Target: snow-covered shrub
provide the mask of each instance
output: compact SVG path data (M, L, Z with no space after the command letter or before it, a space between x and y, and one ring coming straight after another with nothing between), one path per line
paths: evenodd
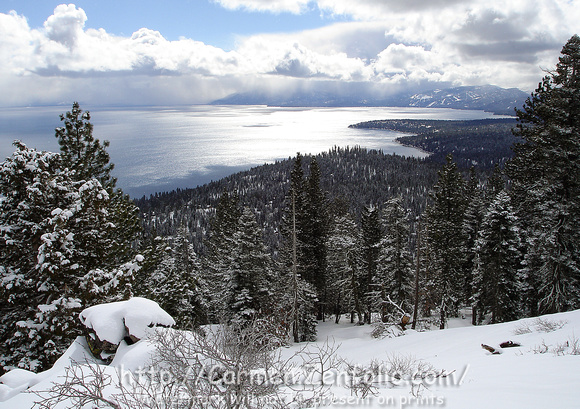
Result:
M61 383L56 381L49 391L34 392L40 398L35 403L35 408L44 409L50 409L62 405L60 404L73 405L68 407L83 408L87 407L96 408L104 408L122 409L115 398L106 396L105 390L112 385L116 374L113 368L109 368L101 365L84 363L73 362L73 365L66 367L64 377L66 381Z
M387 323L378 322L373 324L373 329L370 335L374 338L382 339L385 338L392 338L401 336L405 334L405 332L400 326Z
M540 332L547 333L555 331L561 329L568 323L563 320L552 320L544 318L537 318L532 321L528 320L522 321L516 326L513 331L514 335L518 335L527 334L534 332Z
M574 355L580 355L580 340L573 333L566 341L558 343L554 345L550 344L546 344L546 340L542 340L541 344L536 345L531 348L531 351L535 354L544 354L550 352L557 356Z
M552 320L546 319L538 318L534 321L534 325L537 331L547 333L555 331L565 326L567 322L563 320Z
M406 387L410 387L410 393L415 396L419 396L422 390L426 389L435 379L445 377L449 374L444 370L437 370L428 362L418 359L411 355L397 354L390 354L386 360L382 361L375 359L371 361L368 365L357 365L345 362L346 369L349 379L346 388L357 396L364 398L370 394L377 395L382 388L390 388L402 386Z
M269 377L280 372L283 364L276 349L265 343L260 332L247 327L224 326L206 326L192 332L168 329L158 329L148 338L156 347L154 356L150 364L154 370L146 371L138 377L133 378L130 383L123 386L123 393L120 400L123 408L147 408L146 400L154 396L158 402L173 403L178 402L185 407L208 408L260 408L266 401L274 407L285 407L282 403L276 406L279 384L269 381Z
M532 329L528 321L523 321L514 328L513 333L515 335L520 335L532 333Z

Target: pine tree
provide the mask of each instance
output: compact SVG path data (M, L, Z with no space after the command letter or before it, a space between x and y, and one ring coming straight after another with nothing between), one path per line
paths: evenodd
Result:
M519 304L520 288L519 284L520 255L519 249L520 241L517 220L510 202L510 197L504 190L497 194L496 198L491 204L484 218L476 245L476 268L474 276L474 298L480 315L477 322L481 323L486 313L491 313L491 323L510 321L518 318L520 311Z
M384 225L383 234L378 263L378 273L376 277L375 284L380 301L381 320L386 323L390 314L394 313L400 315L399 310L393 311L392 302L404 311L410 312L412 307L414 275L413 262L408 246L410 233L409 226L409 215L403 206L403 199L399 196L388 201L384 207L382 220Z
M293 169L290 176L290 188L286 196L286 207L283 219L283 227L284 245L281 256L281 281L285 283L288 293L282 300L282 308L286 313L285 322L289 323L294 342L311 341L316 339L316 324L317 300L316 290L311 283L304 278L307 274L307 269L310 263L307 257L306 247L308 230L306 226L306 210L307 200L304 173L302 167L302 156L298 153L295 160Z
M87 180L93 178L97 179L106 190L111 194L116 184L116 179L111 176L111 172L114 167L106 150L110 145L109 141L101 142L93 137L93 125L89 122L91 117L89 111L83 111L78 102L74 102L71 110L60 116L60 120L64 123L64 127L58 127L55 131L55 135L59 143L63 166L73 173L73 178L77 180Z
M204 278L208 283L212 283L212 291L208 301L208 318L210 322L218 323L224 321L225 317L223 315L226 310L226 287L228 279L231 277L234 267L235 269L233 256L236 249L236 245L234 241L234 235L239 229L239 224L241 213L239 206L239 200L237 194L230 194L224 190L217 205L215 215L210 223L209 238L206 242L207 254L203 261L203 274Z
M1 293L3 319L0 331L5 366L10 365L36 369L46 368L61 354L79 332L78 311L95 303L117 300L131 295L134 273L140 268L141 256L121 262L115 255L120 247L131 245L116 239L115 232L123 229L123 225L112 223L110 195L97 179L76 180L64 165L60 154L41 152L29 148L18 142L16 152L1 165L0 173L0 222L4 227L0 232L0 270L4 287ZM124 252L127 256L133 252L129 249Z
M113 167L106 149L108 142L102 144L93 138L89 112L83 112L76 102L71 111L60 117L66 125L55 130L61 149L60 153L39 152L17 142L15 154L2 163L0 187L0 222L3 227L0 232L0 272L5 288L0 291L3 318L0 334L2 346L3 366L18 366L33 369L46 368L61 354L79 332L80 325L77 315L82 308L98 303L119 300L131 296L134 276L138 271L143 258L137 255L133 247L140 229L138 209L120 190L114 190L115 179L109 174Z
M376 207L364 207L361 214L361 240L360 244L361 278L361 289L364 295L364 321L370 325L373 311L377 311L379 309L374 307L376 290L375 285L377 278L379 256L381 251L381 243L382 235L379 211Z
M320 170L316 158L312 158L309 167L309 176L306 181L306 192L305 214L303 218L304 224L302 228L303 232L302 238L304 251L303 250L304 278L316 288L317 298L317 320L324 320L325 315L326 297L327 252L326 244L328 220L328 216L326 211L327 205L325 197L320 186Z
M359 256L358 249L360 238L360 233L352 215L345 213L335 216L327 241L328 255L328 303L335 315L335 322L338 323L342 313L351 312L351 318L357 313L359 325L363 323L362 297L360 285Z
M206 323L206 308L205 301L206 285L200 274L200 264L192 245L188 240L189 230L185 227L180 227L171 243L167 243L164 256L148 280L149 293L152 299L156 302L175 319L178 328L191 328Z
M140 243L140 251L144 258L141 268L136 278L134 285L134 294L143 298L154 299L153 291L155 287L151 280L160 266L165 260L167 253L171 251L171 247L168 239L157 234L154 230L148 235L146 235Z
M438 172L439 178L430 197L432 201L426 209L427 236L425 241L428 247L427 251L431 260L432 276L430 286L435 293L431 295L439 303L440 319L440 328L444 329L448 316L457 312L458 303L461 298L461 272L463 261L464 238L462 234L463 223L466 205L465 196L465 183L451 155L447 155L447 163Z
M231 274L226 283L226 315L229 322L242 327L249 325L258 318L272 314L275 306L272 302L273 293L272 288L272 263L271 258L263 242L263 233L256 221L255 215L249 208L245 207L240 218L238 231L234 233L233 240L235 244Z
M580 219L580 37L574 34L563 48L556 69L545 76L534 93L527 100L522 110L516 110L519 122L514 133L525 141L514 146L515 158L505 167L512 182L512 191L522 229L528 232L526 251L526 279L531 286L539 286L537 306L531 306L532 312L544 313L562 311L580 307L580 269L579 265Z
M472 166L466 188L466 199L467 203L462 230L462 234L464 238L464 246L462 251L464 255L464 262L462 268L462 275L461 279L462 291L462 301L466 304L471 304L472 308L472 324L475 325L477 321L477 309L473 301L474 289L473 289L476 252L475 246L483 220L485 208L484 193L482 189L479 185L479 181L474 169Z

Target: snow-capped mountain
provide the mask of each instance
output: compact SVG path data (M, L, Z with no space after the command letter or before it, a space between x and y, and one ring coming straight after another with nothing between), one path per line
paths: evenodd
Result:
M426 92L416 93L402 99L401 102L403 106L466 109L479 109L487 111L498 112L504 111L513 115L514 108L520 108L523 104L528 95L522 91L516 88L506 89L494 86L487 85L485 86L478 86L460 87L444 89L438 89Z
M507 89L491 85L482 86L466 86L442 89L429 90L416 93L402 93L384 98L378 98L368 95L364 92L352 92L345 93L319 92L314 90L302 91L296 91L290 94L269 94L261 92L239 93L211 102L216 105L259 105L282 106L322 106L326 107L351 106L423 107L465 109L483 110L499 114L514 115L514 108L521 108L529 95L519 89L513 88Z

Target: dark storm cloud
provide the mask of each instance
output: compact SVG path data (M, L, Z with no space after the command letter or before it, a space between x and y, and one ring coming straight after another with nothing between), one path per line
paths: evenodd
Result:
M471 57L484 60L505 61L533 64L538 63L538 54L545 51L556 49L562 45L558 42L549 38L544 39L526 40L513 40L474 44L457 44L456 46L465 57Z

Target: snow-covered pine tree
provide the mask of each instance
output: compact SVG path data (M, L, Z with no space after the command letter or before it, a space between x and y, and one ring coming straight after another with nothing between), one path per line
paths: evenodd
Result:
M448 154L446 163L438 172L439 178L431 195L431 201L426 210L426 236L424 242L427 246L426 252L430 259L430 274L428 286L435 293L430 295L438 303L440 315L440 328L444 329L448 316L457 312L458 302L461 298L461 272L463 261L464 238L462 232L463 223L466 205L465 196L465 182L451 156Z
M354 318L354 313L358 316L359 324L363 323L362 299L359 274L358 247L360 240L360 233L352 215L347 212L335 216L327 239L328 257L328 303L335 315L335 322L338 323L343 313L351 313L351 318Z
M364 295L364 322L370 324L372 320L372 313L379 310L375 304L375 296L377 288L375 287L378 268L378 262L381 249L382 231L380 219L379 209L373 206L365 206L362 211L361 216L361 233L360 250L361 290Z
M111 197L97 179L76 180L63 164L60 154L36 151L16 142L17 151L3 163L0 172L0 224L4 226L0 233L0 260L3 288L1 292L3 315L1 331L3 367L18 366L36 370L46 368L63 352L78 333L80 325L77 316L79 310L94 303L111 301L129 296L134 273L139 269L140 256L127 263L120 263L114 253L123 243L115 240L115 231L124 227L111 222Z
M512 182L512 194L522 229L528 232L526 251L526 278L531 284L539 287L537 309L532 306L532 313L558 312L580 307L580 101L580 37L574 34L564 46L555 70L548 73L526 102L522 110L516 110L519 123L514 133L525 141L514 146L515 156L505 167Z
M462 229L462 233L465 238L463 251L464 255L464 262L462 268L462 276L461 280L462 290L462 299L465 304L472 306L472 324L476 325L477 311L473 298L474 290L473 288L476 252L475 245L483 219L485 210L484 193L480 185L475 169L471 167L469 177L466 187L466 198L467 204Z
M285 211L283 217L282 233L284 238L280 264L280 282L287 293L282 298L281 308L284 312L283 321L288 324L294 342L311 341L316 339L316 326L317 300L316 289L304 277L309 260L305 258L305 247L307 230L305 226L307 200L306 195L304 173L302 167L302 156L298 153L295 160L293 169L290 176L290 187L285 199Z
M291 238L295 220L297 270L301 277L316 289L319 302L317 302L317 316L324 310L322 305L318 309L318 304L323 302L326 270L326 254L325 241L327 230L326 200L320 186L320 170L316 161L313 157L309 166L310 176L304 177L304 164L302 155L297 153L290 179L291 183L286 202L290 203L293 199L294 213L287 204L286 217L293 220L284 220L284 235Z
M378 271L375 277L375 286L380 303L381 322L389 321L388 316L392 314L397 315L396 319L400 318L400 311L393 309L392 301L404 311L410 313L412 309L413 301L414 278L415 274L412 257L409 250L409 238L410 234L409 221L409 212L404 208L402 196L398 196L386 202L382 212L383 233L378 262Z
M521 255L519 251L520 242L519 231L515 214L510 202L510 196L504 191L500 191L489 207L482 223L476 244L476 267L474 275L474 299L479 312L478 323L482 322L486 314L491 313L490 324L517 319L520 314L520 282L519 271L521 267Z
M162 262L166 259L167 253L172 250L167 238L161 236L152 232L145 236L139 244L140 251L144 258L141 268L136 278L134 285L134 294L143 298L154 299L153 290L155 286L152 283L152 278Z
M172 296L175 300L175 304L180 306L177 316L183 324L187 323L189 327L205 324L207 320L206 315L206 298L208 290L207 284L203 279L201 275L201 265L193 246L189 239L190 235L189 229L185 226L181 226L178 230L173 245L175 257L175 265L176 273L171 281L173 287Z
M62 201L56 197L61 191L68 192L70 188L70 181L61 173L60 157L57 153L44 152L28 149L24 144L16 142L16 151L0 165L0 226L0 265L1 283L0 294L1 298L0 307L2 319L0 329L0 352L2 371L17 366L35 370L43 367L55 352L54 340L47 353L38 357L34 356L49 340L43 340L33 337L29 342L23 343L17 323L32 323L37 312L36 305L44 304L42 294L39 290L44 290L45 286L37 271L37 254L44 234L50 230L51 209L53 203ZM59 298L55 293L55 300Z
M116 184L116 179L111 176L111 172L114 168L114 164L110 163L110 158L106 149L110 145L109 141L101 142L93 137L93 125L89 122L91 117L89 111L83 111L78 102L74 102L71 110L59 116L65 126L56 128L55 135L58 140L63 165L67 168L74 174L73 179L80 180L97 179L106 190L111 194Z
M226 283L226 316L228 322L239 327L245 327L249 325L255 320L272 314L275 307L272 302L273 293L272 288L273 275L272 270L272 261L269 253L263 242L263 231L258 225L254 214L249 207L244 207L238 225L238 229L234 234L233 240L234 244L233 265Z
M132 246L140 229L137 207L119 190L114 190L115 180L110 174L112 167L106 149L108 142L102 144L93 138L89 113L81 110L79 104L74 102L72 111L60 117L66 126L55 129L61 153L40 152L16 142L16 153L2 163L0 187L0 223L3 227L0 232L0 272L4 286L0 292L2 297L3 319L0 334L4 359L2 366L18 366L33 369L46 368L65 350L77 334L80 324L76 315L80 309L94 304L122 299L131 295L134 274L139 270L142 257L137 256Z
M206 305L205 301L206 285L200 274L201 267L192 245L188 239L189 232L187 228L182 226L178 230L175 238L161 239L162 243L157 244L164 247L163 256L158 262L153 270L146 276L142 276L143 282L140 288L148 298L155 301L175 319L177 328L189 329L206 323Z
M317 295L317 320L324 320L325 316L326 302L326 290L327 258L326 239L328 232L328 218L327 209L328 205L324 194L320 186L320 169L317 160L313 156L309 166L309 175L305 182L306 187L305 196L306 199L305 206L304 222L302 239L303 243L303 259L305 264L307 263L304 273L304 279L315 287Z
M223 314L226 310L226 284L231 276L234 267L233 260L236 245L234 241L234 235L239 229L239 222L241 214L238 197L236 193L231 194L224 190L221 196L215 214L210 223L209 238L206 242L207 253L203 260L203 279L212 285L212 290L208 302L208 321L216 323L222 322L225 318Z
M297 306L297 311L293 314L296 318L296 333L297 337L293 337L295 342L313 342L317 340L317 324L315 309L316 311L317 299L316 290L311 284L299 277L296 281L297 288L293 290L293 293L297 295L297 303L294 305Z

